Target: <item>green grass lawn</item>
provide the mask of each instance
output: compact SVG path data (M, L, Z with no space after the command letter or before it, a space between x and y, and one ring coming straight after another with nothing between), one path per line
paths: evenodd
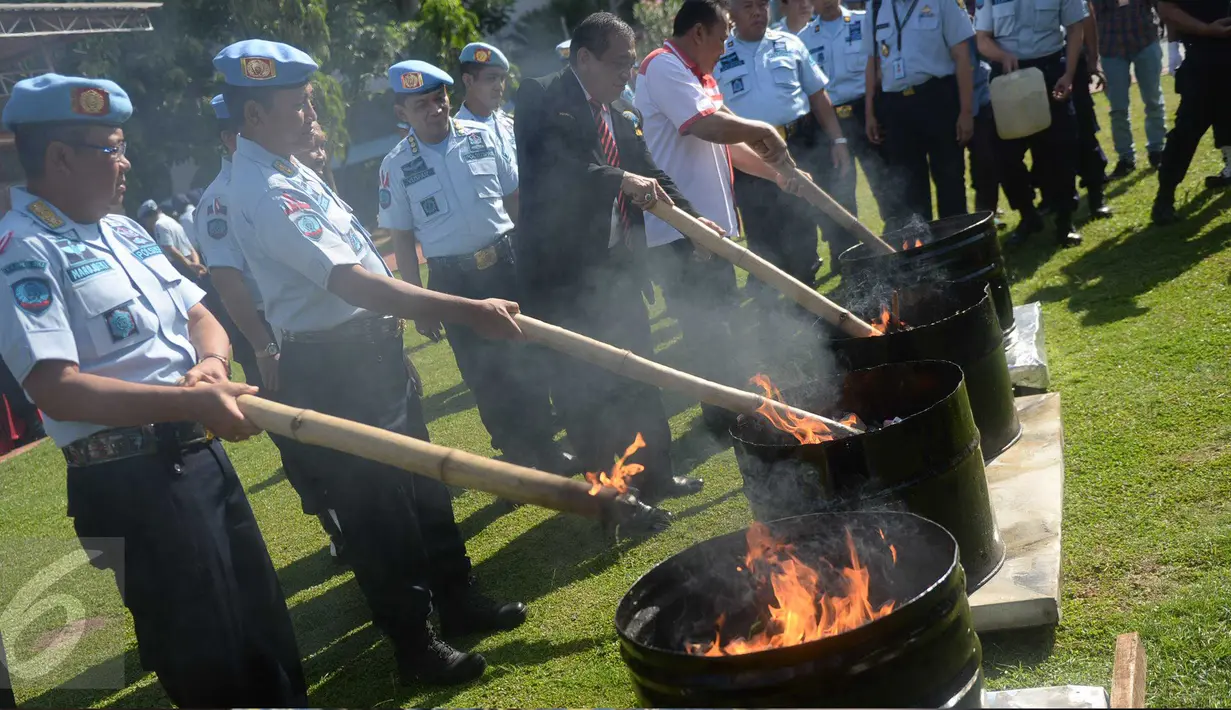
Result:
M1053 388L1062 392L1066 455L1062 621L1056 630L986 636L984 666L990 688L1076 684L1109 685L1115 635L1139 630L1149 653L1149 704L1226 706L1231 698L1231 393L1227 360L1231 350L1231 257L1225 248L1231 236L1231 195L1204 194L1201 179L1222 166L1208 136L1179 194L1184 222L1164 230L1147 225L1157 178L1144 169L1109 188L1116 217L1084 226L1085 246L1058 252L1045 237L1008 253L1015 302L1043 301ZM666 533L643 541L609 540L593 522L526 506L503 515L490 496L469 491L454 501L478 575L495 596L529 602L529 622L512 632L461 644L485 653L491 667L482 681L462 688L423 690L398 687L390 648L372 626L351 574L330 564L326 540L315 520L302 515L267 437L230 448L287 593L315 706L623 707L637 702L619 656L612 615L623 593L649 567L697 542L742 527L750 521L733 455L693 429L698 409L668 394L678 468L707 479L703 494L667 503L678 519ZM131 626L108 576L87 567L75 569L51 589L73 594L80 643L66 660L29 661L62 647L64 611L50 611L20 630L20 614L0 611L0 626L19 674L14 681L19 702L31 706L107 705L144 706L167 703L157 683L137 664ZM46 444L0 466L0 585L4 599L75 546L65 513L63 459ZM427 344L413 332L407 339L424 380L432 441L489 456L494 453L446 344ZM678 327L661 317L654 324L662 349L678 340ZM1099 97L1105 149L1111 149L1105 99ZM865 188L862 213L876 214ZM1142 108L1135 94L1133 111L1140 129ZM1138 133L1139 163L1144 165L1144 138ZM1178 97L1168 92L1168 112L1173 115Z

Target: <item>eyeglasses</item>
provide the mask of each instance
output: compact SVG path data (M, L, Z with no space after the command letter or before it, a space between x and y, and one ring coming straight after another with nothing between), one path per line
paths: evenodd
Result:
M126 155L127 141L121 141L113 146L105 146L82 142L68 142L69 145L97 150L109 156L118 161Z

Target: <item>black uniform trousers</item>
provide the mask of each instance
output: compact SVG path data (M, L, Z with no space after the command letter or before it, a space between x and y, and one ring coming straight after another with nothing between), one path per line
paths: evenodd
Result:
M115 551L94 558L94 566L114 569L123 601L133 616L142 666L155 672L171 700L180 707L304 707L306 688L292 626L281 588L241 483L218 440L189 451L170 444L163 453L67 469L68 510L84 549L91 550L91 538L123 538L123 559L115 559Z
M463 380L474 395L481 420L491 436L492 448L500 449L514 463L534 468L555 449L549 384L527 361L539 354L532 346L484 338L463 325L447 324L447 336ZM514 256L508 245L498 246L499 260L485 269L478 269L474 260L428 259L430 289L440 292L470 299L501 298L518 301L518 278Z
M633 480L633 485L648 497L675 475L670 454L671 432L659 389L618 375L573 357L551 352L537 365L551 376L551 396L577 458L588 472L609 471L615 457L622 454L640 432L647 446L628 460L646 466ZM636 258L624 247L617 244L608 263L587 275L585 288L568 303L555 298L542 309L544 320L645 357L653 357L653 347L648 315L640 293L645 271L633 262Z
M2 637L0 637L0 708L15 708L16 704L11 679L9 675L4 645Z
M729 386L742 387L751 373L746 372L732 333L732 325L739 316L739 300L733 264L716 256L703 260L696 257L696 251L688 239L679 239L673 242L648 249L646 257L656 282L661 286L669 310L681 327L681 343L688 372ZM734 415L725 409L702 403L703 419L713 428L722 428L734 423Z
M1231 70L1231 57L1208 57L1202 52L1190 51L1176 75L1175 87L1181 98L1172 129L1168 135L1159 172L1159 199L1168 204L1173 203L1175 190L1186 175L1201 138L1213 125L1217 142L1221 139L1231 140L1231 99L1226 82L1227 72Z
M345 534L348 560L373 615L374 623L397 645L423 639L433 593L444 594L468 584L471 565L454 519L450 493L443 483L373 461L315 446L306 446L305 455L313 456L312 487L323 495L323 506L334 511ZM291 406L307 408L428 441L428 434L419 398L404 355L401 335L391 335L376 342L362 342L355 337L344 342L302 343L285 340L280 361L280 386L276 399Z
M1011 207L1019 211L1034 210L1034 189L1023 159L1027 149L1031 152L1034 168L1037 173L1044 203L1051 206L1059 216L1070 216L1076 207L1075 181L1076 177L1078 140L1074 107L1071 100L1060 101L1050 100L1051 126L1031 136L1009 140L996 137L997 159L1002 186ZM1037 67L1043 73L1046 86L1050 90L1065 72L1065 58L1062 51L1044 57L1019 61L1020 68ZM993 66L993 78L1004 72L998 64Z
M863 170L883 222L889 214L888 207L895 198L889 191L888 181L889 177L884 146L875 144L868 140L866 130L866 111L865 98L861 97L850 103L835 107L840 125L852 157ZM830 193L854 215L858 216L856 202L854 197L857 181L853 172L849 179L849 193L841 199ZM831 248L831 254L835 259L839 254L833 251L835 240L843 244L844 237L853 246L857 238L844 231L832 239L825 237ZM846 186L839 187L834 188L840 191Z
M736 171L734 178L734 193L748 247L751 251L805 283L811 283L814 275L812 268L817 256L817 217L813 209L804 201L781 190L776 183ZM820 141L820 130L810 114L796 121L797 128L786 140L787 146L801 168L814 172L819 161L817 151ZM759 280L749 277L747 283L758 298L764 300L776 298L777 292L767 288ZM816 176L819 184L824 185L822 176Z
M993 211L997 210L1000 188L1000 181L996 158L996 146L997 136L993 108L991 102L979 107L974 120L974 130L972 138L968 145L972 188L973 188L975 209Z
M1108 160L1096 135L1100 130L1090 89L1091 75L1084 52L1079 58L1073 82L1072 97L1074 108L1078 142L1077 173L1081 178L1088 192L1101 192L1106 179L1105 174Z
M887 230L903 226L916 217L929 221L933 220L932 182L935 186L937 207L940 219L967 213L965 186L965 148L957 142L956 129L960 106L957 82L954 76L929 79L905 91L882 94L880 118L884 129L884 147L891 174L891 188L901 199L891 201L890 218L886 220Z

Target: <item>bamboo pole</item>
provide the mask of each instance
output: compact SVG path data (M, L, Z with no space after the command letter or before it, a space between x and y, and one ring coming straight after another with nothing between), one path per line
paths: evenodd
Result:
M798 179L802 185L800 197L819 209L855 236L862 242L878 253L892 253L897 250L880 238L822 189L793 165L788 166L775 166L785 177ZM834 255L835 261L838 255Z
M693 399L738 413L753 414L768 403L780 416L790 416L821 423L835 433L854 435L863 433L841 423L756 394L717 383L674 369L580 334L518 313L515 319L527 339L610 371L618 375L660 388L677 391Z
M695 244L727 260L775 288L810 312L833 324L852 337L870 337L882 335L879 331L844 308L788 274L776 266L730 239L720 236L698 220L677 207L659 201L649 211L682 233Z
M437 445L375 427L305 409L295 408L250 395L243 395L236 400L243 415L262 429L307 444L321 446L392 466L459 487L489 492L505 499L595 518L608 518L619 513L622 502L614 489L604 487L594 495L589 495L590 485L580 480L546 473Z

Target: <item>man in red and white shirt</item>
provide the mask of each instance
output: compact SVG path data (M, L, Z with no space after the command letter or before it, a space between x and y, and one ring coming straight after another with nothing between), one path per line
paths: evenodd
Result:
M724 50L729 18L722 0L685 0L674 21L673 36L642 61L634 104L642 116L644 137L656 165L666 172L697 213L713 221L731 236L738 232L733 189L734 169L788 186L771 165L786 157L786 145L774 127L763 122L741 118L725 108L716 82L710 74ZM648 260L656 281L663 289L670 312L680 322L691 371L726 384L741 385L746 377L732 355L730 319L738 307L734 269L729 263L698 252L681 233L648 212L645 217ZM706 424L724 433L731 420L729 413L702 405Z

